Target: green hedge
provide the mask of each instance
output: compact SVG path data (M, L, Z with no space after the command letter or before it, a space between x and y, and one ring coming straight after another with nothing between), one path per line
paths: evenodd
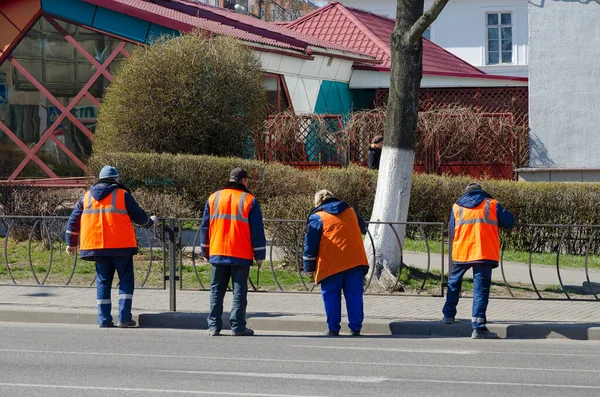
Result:
M330 168L302 171L285 165L232 158L187 155L112 153L92 156L88 164L88 175L92 184L102 166L108 164L116 166L122 175L122 182L131 187L138 201L150 212L163 217L201 217L203 208L208 196L227 181L231 169L241 166L247 169L251 175L250 188L260 201L266 219L305 219L311 209L314 192L325 187L351 205L366 219L370 218L378 173L362 167ZM530 183L496 180L482 180L482 187L499 200L505 208L513 212L519 224L574 224L585 225L600 224L600 212L596 207L600 199L600 183ZM408 221L447 222L452 205L472 178L414 174ZM58 209L70 210L81 192L75 191L43 190L43 195L31 187L22 190L0 191L0 213L20 215L56 214ZM563 230L539 229L522 229L507 240L512 247L527 250L534 233L540 231L539 241L534 249L538 251L555 249ZM567 251L580 254L587 241L589 229L581 231L573 229L567 240ZM282 232L280 239L295 241L299 231L290 226ZM593 249L600 252L600 246L594 245Z
M326 188L354 207L366 218L370 216L376 187L377 173L362 167L354 166L347 168L326 168L302 171L286 165L233 158L188 155L115 153L92 156L88 164L90 176L93 180L103 165L110 164L118 168L124 182L136 190L177 195L182 202L188 203L190 211L197 211L199 216L207 197L227 180L231 169L240 166L246 168L251 175L250 188L263 204L265 216L270 218L303 219L311 208L313 195L316 190ZM600 183L530 183L491 179L480 181L482 187L499 200L504 207L514 213L519 224L600 224L600 211L596 210L600 199ZM465 187L473 179L466 177L453 177L419 174L414 174L409 221L447 222L452 204L462 194Z
M103 165L110 164L118 168L122 176L122 182L131 187L136 192L141 190L158 194L174 194L200 216L205 202L210 194L221 187L228 180L230 171L236 167L245 167L251 176L250 189L262 203L263 211L268 218L305 219L312 206L312 199L315 191L322 188L328 188L342 199L347 201L366 217L370 214L376 183L377 173L361 167L355 166L343 169L327 168L316 170L301 171L295 168L275 163L264 163L258 161L208 156L157 154L145 154L117 153L92 156L88 164L88 171L93 181ZM160 213L161 217L173 214Z

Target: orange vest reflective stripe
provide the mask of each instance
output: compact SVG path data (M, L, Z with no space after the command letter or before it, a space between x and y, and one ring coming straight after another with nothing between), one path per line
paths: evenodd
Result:
M81 217L81 233L80 250L112 249L119 248L137 248L135 231L130 218L127 212L125 202L125 190L116 188L111 194L99 201L93 198L89 190L85 193L83 201L83 211Z
M452 259L456 262L469 262L481 260L486 260L499 261L500 257L500 241L498 228L497 207L497 201L493 199L487 198L475 208L470 209L454 204L453 208L454 218L454 236L452 248Z
M348 208L341 213L336 215L322 211L317 213L320 217L323 225L317 258L317 266L315 276L315 282L319 282L327 277L361 265L368 266L368 263L364 246L361 232L356 213L352 208Z
M244 259L253 260L254 254L251 239L249 220L249 215L254 196L247 192L234 189L222 189L212 194L209 199L210 216L209 237L209 256L227 256Z

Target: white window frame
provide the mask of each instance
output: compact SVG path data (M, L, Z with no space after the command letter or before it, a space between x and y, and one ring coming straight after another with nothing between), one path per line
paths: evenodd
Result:
M518 12L517 7L481 7L482 11L482 23L485 34L484 32L482 43L481 64L485 67L504 67L514 65L519 65L518 26ZM488 35L487 14L501 14L503 13L511 13L512 35L512 51L513 55L511 63L488 64ZM501 60L501 51L500 53L500 62Z

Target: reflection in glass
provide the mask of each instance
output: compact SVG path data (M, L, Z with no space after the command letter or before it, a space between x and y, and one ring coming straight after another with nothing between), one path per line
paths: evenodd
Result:
M64 38L62 34L42 17L11 53L14 58L49 94L36 88L34 84L8 60L0 65L0 119L28 148L33 148L50 127L56 122L62 111L50 98L51 94L65 109L98 71L96 66ZM69 34L100 64L104 64L119 44L119 40L85 28L57 20L58 24ZM65 117L53 132L54 137L65 145L77 158L85 163L91 152L91 141L72 121ZM48 139L40 148L37 154L58 176L81 176L84 172L61 149L54 141ZM0 169L0 179L10 175L25 156L22 150L11 141L5 133L0 133L0 152L3 160ZM98 111L97 103L84 96L70 111L73 116L93 133L95 129ZM87 91L99 101L110 81L102 73ZM37 164L31 162L19 177L48 177ZM120 52L108 67L111 74L117 70L125 56ZM136 45L128 44L125 49L130 53Z

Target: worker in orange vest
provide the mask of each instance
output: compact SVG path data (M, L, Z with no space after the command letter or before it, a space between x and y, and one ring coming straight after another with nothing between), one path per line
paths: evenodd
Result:
M515 218L510 212L506 210L488 193L484 191L478 183L473 182L466 187L464 195L460 197L454 205L450 216L449 231L449 242L453 264L449 277L446 301L442 311L444 316L442 320L444 324L451 324L455 322L456 310L461 291L463 275L472 267L474 282L472 316L471 321L473 330L472 339L497 339L497 334L489 331L487 327L486 311L488 303L491 281L492 269L498 267L500 256L500 247L499 228L512 229L515 224Z
M95 261L96 269L98 317L99 327L114 327L111 311L111 291L115 270L119 277L119 306L117 327L133 327L137 324L132 318L131 310L134 284L133 257L138 251L135 231L131 221L145 228L150 228L156 221L156 216L150 217L138 204L127 188L119 182L119 174L116 168L106 165L100 172L98 181L84 194L75 207L68 222L66 230L67 254L75 254L79 245L81 260Z
M266 242L261 208L257 200L248 190L248 173L242 168L236 168L231 171L229 181L222 189L217 191L210 196L205 206L201 227L201 248L202 256L208 259L212 266L210 296L210 313L208 319L208 336L219 336L222 329L223 302L229 281L231 278L233 291L233 304L229 319L233 336L252 336L255 332L246 326L247 288L250 269L254 259L259 267L266 256Z
M316 283L320 283L328 325L325 335L332 336L339 336L341 317L341 295L343 291L346 302L350 332L352 336L360 336L364 316L363 303L363 285L364 277L369 268L361 234L366 233L367 226L363 219L347 204L339 200L330 192L322 189L315 194L315 208L311 213L307 221L307 232L305 239L303 258L304 271L314 279Z

